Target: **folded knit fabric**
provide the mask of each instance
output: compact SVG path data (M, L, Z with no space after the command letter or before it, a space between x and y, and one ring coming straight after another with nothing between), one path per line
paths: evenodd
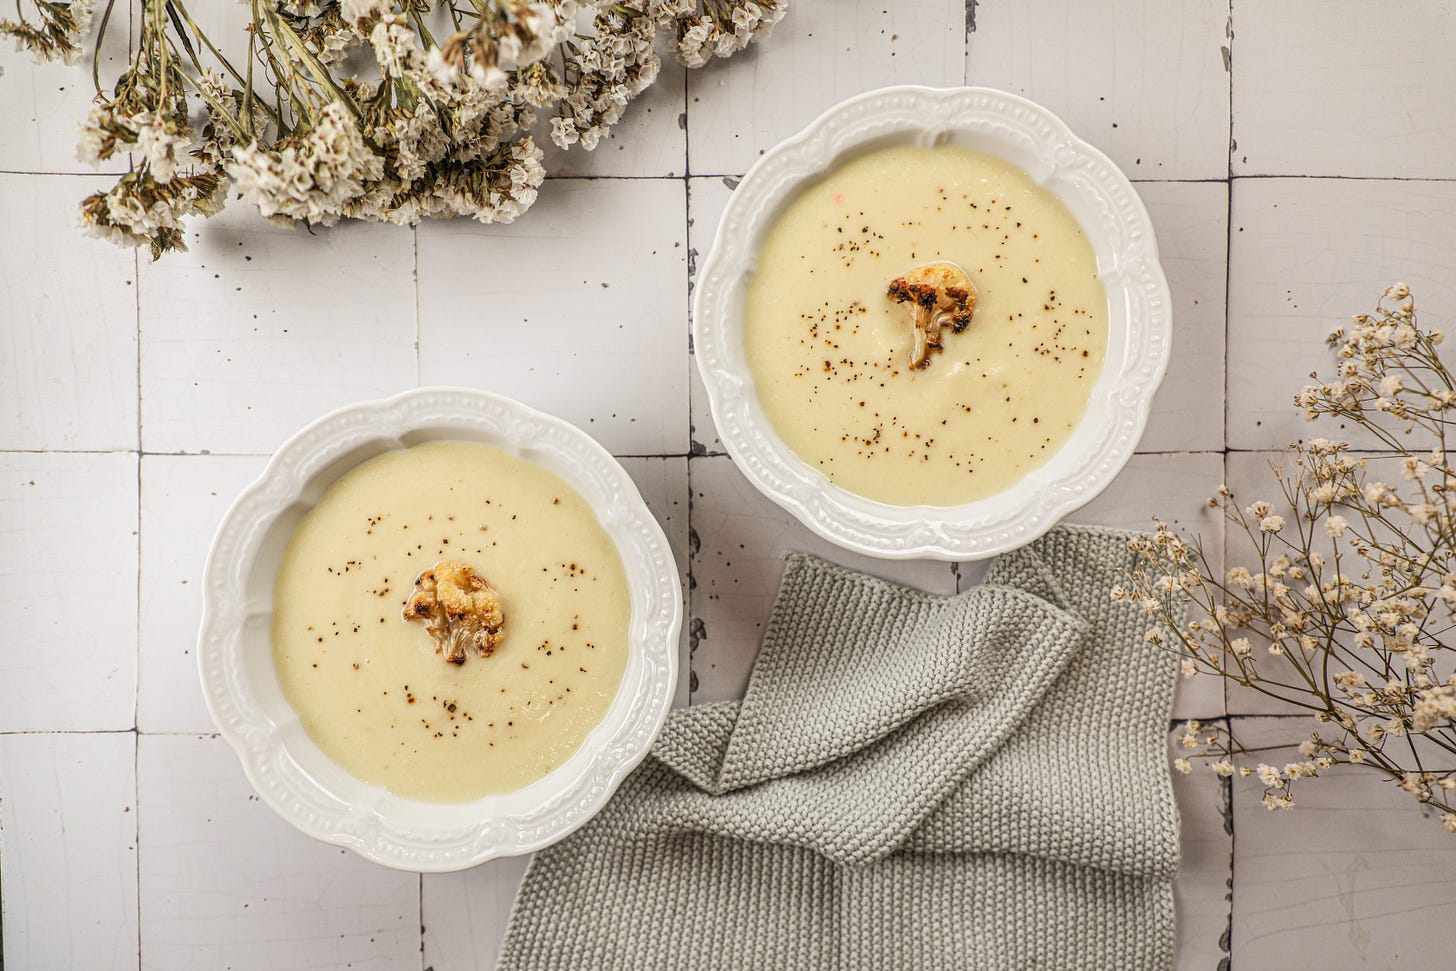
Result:
M1110 601L1117 568L1128 564L1127 533L1063 526L1029 547L997 559L985 584L953 597L931 596L801 555L791 556L744 700L674 711L650 755L597 817L570 838L536 855L518 895L499 969L857 969L1164 968L1172 965L1174 934L1172 881L1179 859L1178 829L1165 750L1176 671L1175 659L1142 643L1149 623L1136 606Z

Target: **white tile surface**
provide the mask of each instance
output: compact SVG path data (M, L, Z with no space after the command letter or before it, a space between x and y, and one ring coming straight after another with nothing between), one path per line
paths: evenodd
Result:
M4 957L15 968L135 967L158 968L346 967L462 969L491 967L525 860L421 879L373 867L295 833L253 798L227 745L208 736L191 654L202 556L222 508L282 438L330 407L433 381L498 389L577 422L621 455L626 462L690 578L697 702L740 692L788 549L807 549L932 590L975 583L983 565L889 564L833 553L752 489L725 457L684 458L722 451L688 357L689 253L705 256L733 175L841 98L888 83L991 83L1041 100L1136 177L1157 227L1176 306L1175 358L1138 456L1108 492L1074 519L1140 527L1155 510L1202 534L1220 554L1223 534L1198 503L1225 474L1239 490L1266 481L1261 453L1311 431L1286 405L1308 370L1330 363L1319 339L1398 278L1410 280L1426 321L1456 319L1456 183L1403 180L1456 176L1455 10L1445 0L1232 2L1225 0L1028 0L1021 2L797 3L764 47L686 78L672 67L597 153L549 154L550 181L537 208L512 227L430 223L418 231L352 226L311 236L269 228L238 203L194 238L192 254L140 260L82 239L71 225L75 199L100 179L11 173L76 172L74 127L91 95L86 69L33 68L2 44L0 120L0 386L0 571L12 575L9 624L0 636L0 733L63 729L65 734L0 734L0 840ZM1445 966L1452 947L1449 837L1373 778L1311 782L1294 813L1270 817L1241 782L1234 813L1209 775L1175 778L1184 830L1184 866L1177 883L1180 968ZM38 573L52 586L86 591L85 632L63 613L15 609ZM1227 705L1245 738L1305 727L1256 716L1276 709L1232 692ZM1180 692L1176 714L1209 717L1226 710L1219 684L1193 681ZM1231 165L1238 174L1367 175L1364 181L1245 178L1224 182ZM235 24L247 12L236 4L194 11ZM1232 824L1238 835L1233 904L1228 887ZM139 744L140 792L130 789Z
M30 971L69 971L84 968L124 969L137 967L137 870L134 768L136 737L129 733L0 735L0 883L3 887L4 934L0 965Z
M1261 805L1262 787L1256 779L1234 780L1235 880L1232 967L1425 968L1445 966L1456 945L1456 926L1448 917L1456 908L1456 884L1449 877L1456 864L1456 841L1433 819L1422 819L1415 801L1372 771L1339 766L1326 777L1298 782L1293 810L1271 813ZM1300 741L1314 725L1303 719L1243 719L1236 729L1240 745L1260 746ZM1264 753L1263 758L1272 762L1278 753Z
M1182 3L1136 0L1034 0L1020 3L971 3L975 27L969 36L966 76L968 83L999 87L1030 98L1059 114L1077 134L1102 149L1134 179L1222 179L1228 174L1229 76L1222 48L1228 47L1228 0L1190 0Z
M266 461L262 457L146 455L141 464L141 537L139 597L139 654L137 696L137 724L142 732L210 733L214 726L203 701L194 651L201 617L201 585L203 565L214 531L225 510L247 484L260 473Z
M645 501L663 529L680 571L684 600L684 621L680 639L678 687L674 697L674 706L688 705L690 684L689 627L687 604L689 585L689 510L688 459L684 457L624 458L622 463L635 482Z
M1209 537L1220 535L1221 524L1214 511L1208 509L1205 500L1221 484L1223 477L1223 456L1216 453L1136 454L1108 489L1084 507L1068 516L1068 521L1124 529L1152 529L1155 515L1171 525ZM1217 550L1217 543L1210 542L1210 547Z
M1175 966L1182 968L1216 968L1228 958L1233 866L1233 843L1231 793L1228 783L1201 766L1187 776L1174 772L1172 776L1182 832L1182 860L1174 884L1178 942ZM1174 729L1169 735L1170 759L1181 753L1181 729Z
M96 44L101 18L99 9L95 15L82 64L73 67L55 63L34 65L29 54L18 51L8 36L0 44L0 66L5 94L0 103L0 167L0 172L90 173L93 168L76 160L77 126L89 110L95 93L91 73L91 52ZM102 80L113 79L127 60L131 4L118 2L103 42ZM108 160L101 171L118 174L127 171L128 161L125 155ZM3 19L14 19L18 4L6 4ZM33 14L26 19L35 22Z
M1429 324L1456 317L1456 283L1450 269L1456 265L1456 183L1308 179L1242 180L1234 181L1229 281L1228 444L1239 449L1280 448L1306 436L1344 437L1337 428L1306 423L1290 403L1312 370L1332 375L1334 359L1322 340L1333 327L1347 324L1352 315L1371 310L1387 286L1401 279L1410 284L1422 318Z
M1228 185L1224 183L1141 183L1136 188L1152 216L1161 259L1171 290L1174 327L1173 352L1168 371L1154 402L1149 424L1137 448L1141 451L1220 451L1224 445L1225 318Z
M310 232L273 227L244 204L235 203L188 240L192 251L142 265L141 330L143 447L154 452L270 453L301 425L343 404L393 393L416 384L414 243L410 231L387 225L353 224Z
M699 703L741 697L781 578L784 554L794 551L808 552L840 564L935 593L953 594L956 580L949 564L933 561L879 561L832 547L796 522L791 515L758 493L727 456L692 458L689 471L692 500L692 573L695 581L690 599L693 672L692 702Z
M1430 178L1456 177L1456 65L1450 54L1456 42L1456 24L1448 4L1406 0L1381 5L1355 0L1233 0L1235 83L1234 169L1235 173Z
M0 449L120 449L137 447L136 254L101 241L82 238L69 215L86 194L106 184L106 178L0 174L0 226L35 228L35 235L11 231L0 235L0 348ZM76 273L75 264L54 259L61 252L85 265L85 273Z
M470 386L504 393L578 424L616 454L686 454L688 449L687 384L685 192L682 180L550 180L529 217L509 226L483 228L467 221L427 223L419 227L421 382Z
M277 971L344 967L388 971L418 964L420 948L419 877L371 865L348 851L314 841L283 822L253 794L230 747L218 737L142 735L138 752L141 951L143 969L265 968Z
M423 937L423 960L426 967L439 971L490 971L494 966L504 936L515 894L529 864L530 856L496 860L465 872L450 874L427 874L422 877Z
M136 663L137 461L133 453L59 454L0 453L0 612L7 620L0 628L0 732L129 730L134 721Z
M964 12L961 4L932 0L840 0L794 4L767 41L726 62L689 75L688 90L690 172L696 175L743 175L762 152L801 128L825 110L849 96L891 84L958 85L963 80Z

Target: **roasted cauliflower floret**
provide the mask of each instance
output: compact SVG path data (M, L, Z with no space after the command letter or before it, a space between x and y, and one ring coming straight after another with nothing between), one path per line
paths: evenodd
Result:
M417 576L414 590L404 606L403 617L406 621L422 623L436 645L436 650L448 663L463 665L469 648L473 648L480 658L490 657L502 639L504 620L500 598L492 586L469 567L452 561L442 561Z
M904 276L892 280L887 291L890 298L899 303L907 304L914 327L914 341L908 365L913 369L928 366L930 354L942 348L942 328L949 326L954 333L962 333L970 324L976 301L976 295L964 271L953 263L941 262L919 267Z

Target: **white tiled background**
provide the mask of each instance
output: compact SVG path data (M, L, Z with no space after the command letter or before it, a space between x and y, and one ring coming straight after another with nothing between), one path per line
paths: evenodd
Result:
M795 0L789 17L756 53L686 76L672 68L596 155L561 157L537 207L512 228L430 222L412 231L359 224L311 234L270 228L239 204L200 230L191 251L158 262L81 238L71 225L73 204L98 180L72 160L72 123L87 106L89 77L0 54L0 617L0 890L5 968L490 968L523 861L503 861L459 875L418 877L377 868L297 834L256 800L201 705L191 656L201 561L220 512L287 433L331 407L428 382L500 389L578 423L627 461L691 577L682 702L729 698L742 689L786 549L809 549L926 588L947 592L980 576L975 566L870 562L830 550L753 491L721 451L691 366L686 323L692 269L735 182L761 151L843 97L887 83L990 84L1028 95L1055 110L1135 178L1155 220L1178 311L1175 358L1140 453L1110 490L1074 519L1137 527L1155 510L1223 544L1200 500L1223 479L1256 486L1268 455L1304 431L1287 404L1305 372L1326 364L1319 336L1398 278L1409 280L1428 319L1451 319L1456 303L1456 12L1447 0L833 0ZM1297 811L1271 817L1251 790L1198 775L1178 781L1186 854L1178 885L1181 968L1451 966L1456 937L1456 843L1380 782L1361 776L1303 787ZM1221 719L1256 745L1297 737L1306 727L1195 680L1179 696L1179 714Z

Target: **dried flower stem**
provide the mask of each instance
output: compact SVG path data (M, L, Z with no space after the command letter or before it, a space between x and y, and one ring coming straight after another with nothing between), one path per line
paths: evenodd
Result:
M1301 760L1281 767L1233 763L1262 750L1242 748L1226 729L1189 722L1182 744L1197 753L1175 760L1180 771L1189 771L1193 760L1204 760L1220 775L1258 776L1270 810L1293 806L1293 783L1342 763L1370 767L1395 782L1456 833L1456 594L1456 469L1447 459L1446 435L1456 409L1456 382L1439 357L1442 332L1421 329L1405 285L1388 289L1373 315L1361 315L1329 338L1339 363L1336 379L1304 387L1294 402L1309 421L1333 419L1365 430L1389 452L1356 456L1347 443L1316 438L1290 448L1287 463L1272 465L1285 506L1259 501L1242 507L1225 486L1208 503L1222 511L1229 528L1244 533L1257 566L1213 570L1198 539L1183 537L1158 520L1155 531L1132 542L1137 565L1112 596L1139 601L1153 622L1147 640L1182 655L1185 676L1213 675L1310 712L1320 727L1299 744ZM1397 474L1377 478L1373 473L1384 467Z

